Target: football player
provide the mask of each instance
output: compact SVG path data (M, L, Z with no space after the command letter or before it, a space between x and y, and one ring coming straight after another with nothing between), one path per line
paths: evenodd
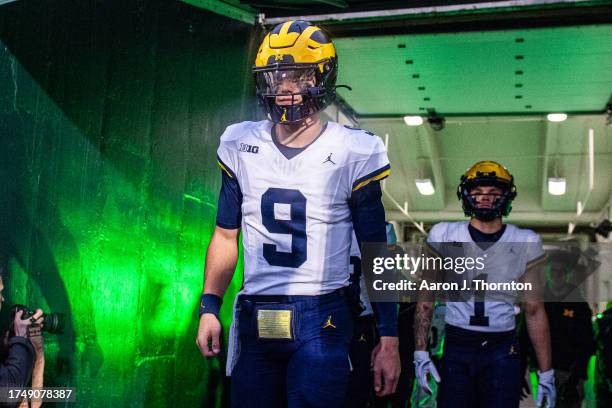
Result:
M426 349L428 332L434 310L430 291L418 302L415 317L415 346L414 361L418 386L429 392L428 377L432 376L439 384L438 408L482 407L515 408L519 406L521 382L520 373L520 359L515 328L515 306L511 299L505 298L492 300L478 297L472 290L469 299L454 299L446 303L446 335L440 376ZM517 196L513 177L504 166L492 161L481 161L470 167L462 177L457 194L470 221L458 222L443 222L435 225L429 233L427 241L431 252L442 258L445 254L440 251L470 250L486 260L484 273L474 278L482 281L497 282L512 280L530 279L537 283L533 276L541 276L545 255L539 238L533 231L520 229L511 224L504 224L501 219L510 213L512 200ZM554 373L551 367L551 352L548 319L540 296L524 299L528 333L534 348L539 366L537 400L537 406L555 407Z
M370 242L385 243L385 217L379 181L388 176L390 169L385 146L379 138L364 130L348 128L332 122L323 124L318 113L334 100L337 63L335 48L325 31L305 21L289 21L278 25L266 35L258 51L253 69L259 101L266 113L267 120L234 124L228 127L221 137L218 156L222 180L215 231L207 250L197 343L205 357L218 356L221 329L218 314L222 299L234 272L238 254L238 238L241 230L244 250L244 284L235 302L226 372L232 379L231 393L232 405L243 407L324 407L341 406L345 398L350 366L348 352L352 331L351 299L357 294L349 288L349 251L353 229L360 244ZM374 389L380 396L394 392L399 374L396 303L374 303L373 308L381 338L373 353Z
M552 366L554 368L557 388L557 408L580 408L584 397L584 384L587 377L587 371L590 358L595 352L595 345L592 320L592 312L588 304L576 289L575 285L568 282L568 278L578 274L583 265L579 264L580 254L576 246L559 250L551 251L547 265L547 275L550 274L547 280L545 307L550 326L551 340Z

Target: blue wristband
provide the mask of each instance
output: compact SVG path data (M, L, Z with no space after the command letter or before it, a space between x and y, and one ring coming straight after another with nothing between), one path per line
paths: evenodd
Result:
M216 295L212 294L202 294L200 298L199 316L204 315L202 314L209 313L215 315L218 319L220 309L222 304L222 298Z

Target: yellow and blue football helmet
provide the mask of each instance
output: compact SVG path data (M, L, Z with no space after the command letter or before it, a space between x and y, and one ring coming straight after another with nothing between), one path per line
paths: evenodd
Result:
M457 189L457 197L462 201L462 205L465 215L470 217L474 217L480 220L489 221L510 214L512 207L511 202L516 198L517 192L514 183L514 178L505 167L498 163L493 161L481 161L476 163L472 166L461 176L460 183ZM499 188L503 191L491 208L479 208L476 202L475 197L470 194L471 190L478 186L495 186Z
M320 28L306 21L298 20L279 24L265 37L258 51L253 69L257 90L257 97L268 118L275 123L297 123L324 109L336 99L337 58L336 51L328 35Z

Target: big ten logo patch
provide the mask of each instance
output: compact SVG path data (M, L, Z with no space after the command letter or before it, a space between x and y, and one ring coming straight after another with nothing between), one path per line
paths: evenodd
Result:
M244 152L252 153L257 154L259 150L259 146L250 145L248 144L240 143L239 151Z

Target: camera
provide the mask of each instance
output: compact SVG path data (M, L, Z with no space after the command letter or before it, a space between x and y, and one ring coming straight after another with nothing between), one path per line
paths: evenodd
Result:
M44 321L42 331L54 334L62 334L64 330L66 318L64 313L43 313ZM14 321L15 314L19 311L23 311L22 320L30 319L35 313L35 310L33 310L24 305L17 304L12 306L11 311L11 322ZM12 332L12 326L11 329Z
M428 108L427 113L428 111L427 120L432 129L436 131L440 131L444 129L445 127L445 118L439 116L435 110L436 109L429 109Z

